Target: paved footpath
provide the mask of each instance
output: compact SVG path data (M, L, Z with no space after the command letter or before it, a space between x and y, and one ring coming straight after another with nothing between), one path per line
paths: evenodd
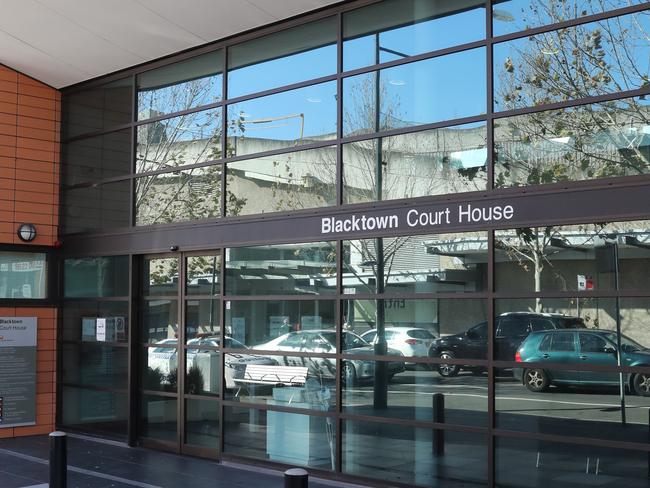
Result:
M217 488L280 488L284 487L282 473L268 469L230 464L219 464L215 462L139 448L131 448L119 443L99 441L84 437L68 436L68 488L174 488L185 487L200 488L204 487ZM0 488L47 488L49 472L48 463L49 449L48 436L29 437L0 440ZM309 488L358 487L354 485L311 478Z

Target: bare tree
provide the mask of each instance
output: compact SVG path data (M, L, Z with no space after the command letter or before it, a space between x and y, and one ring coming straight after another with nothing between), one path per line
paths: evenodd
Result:
M538 112L495 121L495 187L552 183L645 173L650 172L650 156L645 129L650 123L650 112L643 96L591 104L566 109ZM635 89L648 85L649 61L648 36L650 15L647 11L625 16L553 31L505 43L497 47L494 57L502 63L495 66L495 104L501 110L540 105ZM534 291L541 291L543 270L553 268L552 257L562 250L552 244L565 241L566 228L550 226L515 229L514 234L496 242L509 258L533 275ZM584 2L547 2L539 0L531 3L526 13L528 21L534 26L557 22L587 14L585 9L607 10L608 1ZM598 235L604 226L598 225L576 245L584 245ZM536 310L541 312L541 301L536 299ZM566 11L569 4L574 11Z

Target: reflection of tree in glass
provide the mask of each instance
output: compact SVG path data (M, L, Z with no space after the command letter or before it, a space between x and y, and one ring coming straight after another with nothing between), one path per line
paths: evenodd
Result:
M211 165L136 179L136 206L137 224L142 225L201 219L220 216L221 194L221 165ZM220 110L213 109L184 115L139 126L138 131L137 159L138 171L157 171L217 160L222 157L221 144L221 121ZM187 83L167 88L169 98L180 97L187 106L204 96L203 90L187 90ZM228 194L226 205L232 214L238 214L246 200ZM227 147L227 156L233 152Z
M510 260L517 263L524 272L532 274L534 286L533 292L542 292L542 274L546 268L552 269L554 278L562 284L561 289L568 290L567 279L560 271L554 269L553 258L569 249L579 249L594 245L595 240L605 236L605 224L589 224L589 225L569 227L552 226L519 228L512 231L499 231L495 236L495 248L504 251ZM541 312L543 307L541 298L536 297L535 312ZM566 238L570 231L572 235L571 242ZM608 228L606 232L611 233L613 229Z
M485 160L487 155L485 126L480 124L474 127L464 126L425 131L350 143L344 146L344 167L343 180L345 201L350 203L377 200L377 186L381 184L380 195L383 200L480 190L484 190L486 181ZM415 123L403 120L399 95L393 91L387 90L385 81L381 80L379 84L379 117L375 111L376 104L376 74L359 78L349 85L344 102L344 125L347 136L399 127L406 127ZM379 156L381 165L376 164ZM381 174L377 173L380 166Z
M495 125L495 187L538 184L647 173L650 169L650 154L647 128L650 123L650 112L644 96L587 105L568 109L540 112L497 121ZM540 105L641 88L649 86L650 64L650 11L629 15L540 34L503 44L496 52L508 53L496 67L495 105L501 110ZM550 19L543 23L562 21L566 16L561 2L538 2L531 4L531 16Z

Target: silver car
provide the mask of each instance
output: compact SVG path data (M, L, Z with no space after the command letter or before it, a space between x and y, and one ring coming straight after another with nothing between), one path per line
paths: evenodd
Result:
M253 349L291 352L336 353L336 334L334 330L322 330L296 331L282 335L266 343L255 346ZM310 374L330 378L334 378L336 374L336 362L335 358L317 357L273 356L281 364L309 367ZM342 368L342 376L348 385L354 384L358 381L374 378L375 361L363 359L356 359L352 357L344 361ZM343 352L347 355L375 355L374 347L359 336L345 330L342 334L343 344ZM389 361L388 366L388 375L389 379L405 370L404 361ZM399 350L388 348L388 354L394 356L403 356Z

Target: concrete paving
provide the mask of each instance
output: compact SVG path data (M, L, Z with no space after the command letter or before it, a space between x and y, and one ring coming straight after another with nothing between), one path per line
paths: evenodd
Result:
M250 466L226 464L140 448L133 448L117 443L100 441L83 437L70 436L68 440L68 488L171 488L186 487L199 488L203 487L220 488L282 488L284 484L282 472ZM0 488L39 488L48 486L49 470L48 463L49 449L47 435L0 440ZM311 478L309 488L357 487L350 484Z

